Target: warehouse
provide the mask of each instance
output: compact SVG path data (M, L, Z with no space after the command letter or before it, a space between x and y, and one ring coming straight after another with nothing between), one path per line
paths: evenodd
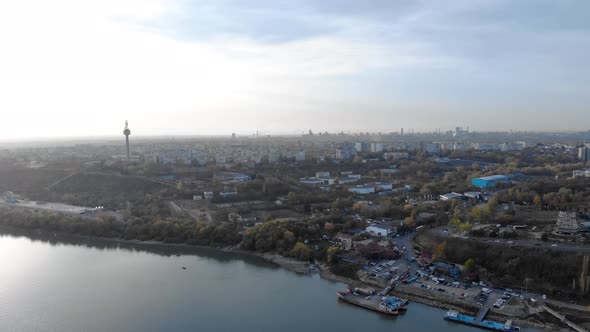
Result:
M476 178L472 179L472 185L473 185L480 188L491 188L495 186L499 183L509 183L510 180L508 176L502 175L491 175L493 176L489 176L478 178Z

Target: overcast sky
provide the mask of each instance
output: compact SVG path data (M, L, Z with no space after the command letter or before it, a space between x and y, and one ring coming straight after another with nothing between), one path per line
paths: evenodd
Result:
M447 129L461 125L477 130L590 130L590 1L546 1L458 0L454 1L336 0L226 0L196 1L182 0L0 0L0 138L121 135L125 119L129 121L133 135L218 134L263 132L272 134L308 131L396 131L403 127L419 130Z

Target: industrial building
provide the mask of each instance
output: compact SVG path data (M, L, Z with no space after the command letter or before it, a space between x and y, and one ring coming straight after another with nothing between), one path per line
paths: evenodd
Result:
M370 194L375 193L375 188L374 186L364 185L356 185L358 186L349 187L348 190L350 192L358 194Z
M590 177L590 168L586 169L578 170L574 170L573 172L573 176L574 178L579 177Z
M480 188L492 188L495 186L500 183L509 183L510 179L508 176L502 175L491 175L493 176L489 176L478 178L476 178L472 179L472 185L473 185Z
M391 221L383 221L379 222L372 223L364 230L366 231L372 235L377 236L388 236L396 233L397 229L396 228L393 224L395 222Z
M452 193L443 194L439 195L439 199L443 201L447 201L455 199L464 199L465 197L459 193L451 192Z
M216 174L215 179L220 182L224 184L230 184L237 183L248 182L252 180L252 176L247 174L231 172L220 172Z
M393 184L384 182L375 182L375 187L380 190L392 190L393 188Z

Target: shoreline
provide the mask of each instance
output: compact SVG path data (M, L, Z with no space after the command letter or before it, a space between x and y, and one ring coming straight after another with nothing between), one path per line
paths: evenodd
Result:
M144 241L138 240L128 240L116 238L89 236L66 233L53 233L54 238L70 238L78 240L94 240L103 241L107 243L116 244L138 245L152 247L196 249L201 249L212 250L221 253L235 254L240 256L255 257L273 265L298 274L310 274L312 264L274 253L264 253L244 250L236 246L218 246L194 245L183 243L169 243L153 240ZM414 302L445 310L451 309L466 312L471 312L475 308L472 306L465 306L461 303L457 303L448 299L443 299L422 294L419 294L408 287L404 286L398 286L391 291ZM364 287L368 286L375 287L382 287L382 285L365 281L352 279L334 274L330 271L328 266L323 263L317 264L319 274L322 279L332 282L337 282L352 286ZM530 327L550 331L555 331L561 327L549 324L532 322L507 315L499 315L491 311L489 316L498 319L512 319L522 327ZM18 236L25 236L35 234L41 236L50 236L50 233L42 230L24 230L20 228L10 227L0 225L0 231L5 230L7 234Z

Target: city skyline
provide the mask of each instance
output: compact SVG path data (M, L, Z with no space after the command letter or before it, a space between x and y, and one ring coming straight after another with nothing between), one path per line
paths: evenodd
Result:
M250 134L258 130L270 134L296 134L307 130L337 132L390 132L402 127L423 131L468 126L475 131L567 131L588 130L589 70L584 61L590 57L590 23L584 18L589 5L582 1L553 2L547 1L455 1L446 3L398 1L345 2L337 1L303 1L294 3L218 1L56 1L49 3L35 0L0 4L0 38L6 51L0 64L1 111L5 118L0 127L0 139L59 137L117 136L122 119L133 119L136 135L205 135Z

